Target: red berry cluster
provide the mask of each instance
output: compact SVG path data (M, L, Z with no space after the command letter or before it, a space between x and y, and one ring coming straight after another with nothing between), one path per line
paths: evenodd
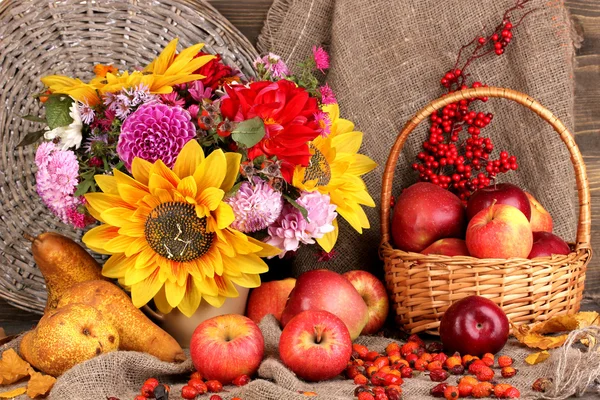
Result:
M491 156L494 146L490 138L481 136L481 130L490 124L493 118L492 114L473 110L473 104L478 100L486 102L489 98L481 97L450 104L432 114L430 120L429 137L423 144L423 151L418 153L416 162L412 164L412 168L419 173L419 180L432 183L456 193L461 199L466 200L477 189L487 186L498 174L518 169L516 157L502 150L499 158L492 160ZM517 0L516 5L505 12L502 22L489 37L478 37L460 49L454 68L446 72L439 82L451 93L457 90L463 90L469 87L466 82L469 75L465 72L472 61L492 52L498 55L502 55L506 46L510 43L513 37L513 31L530 11L522 16L518 23L513 25L510 21L510 13L523 7L529 0ZM474 46L471 54L459 69L463 50ZM479 82L473 82L472 88L486 86ZM460 132L466 132L469 136L464 140L460 138Z
M181 396L184 399L194 399L199 396L209 393L218 393L223 391L223 384L216 380L208 380L204 381L202 376L199 372L195 371L191 375L189 380L186 385L182 387ZM155 378L149 378L143 384L141 390L141 395L136 396L134 400L144 400L149 399L168 400L170 388L167 384L162 384ZM250 382L250 377L247 375L241 375L233 380L233 384L237 386L243 386ZM215 394L210 397L210 400L222 400L221 396ZM239 397L235 397L231 400L241 400Z

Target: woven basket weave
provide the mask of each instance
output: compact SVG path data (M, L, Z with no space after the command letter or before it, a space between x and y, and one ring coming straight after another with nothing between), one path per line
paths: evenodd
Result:
M34 146L14 150L26 132L42 129L41 125L23 120L18 116L41 113L31 94L42 91L40 77L56 73L88 79L93 77L92 66L98 63L113 64L124 70L146 65L174 38L179 37L181 48L200 42L206 43L204 51L221 54L224 62L239 69L247 76L253 76L252 62L257 56L256 51L246 38L240 33L211 6L201 0L121 0L104 0L100 1L76 0L47 1L33 0L24 1L4 0L0 4L0 141L0 296L17 307L42 314L46 298L44 281L31 256L30 243L23 239L23 232L35 235L45 231L57 231L78 240L82 233L62 223L44 206L36 192L35 183Z
M447 95L428 104L406 123L392 147L383 176L381 218L382 243L380 247L380 256L384 261L386 281L396 315L396 321L399 326L410 333L425 331L436 334L442 315L453 302L470 295L479 295L489 298L501 307L511 321L518 324L545 320L557 314L578 312L583 293L586 267L591 257L590 236L591 219L589 186L584 162L572 135L560 120L549 111L527 95L507 89L489 87L463 90ZM571 244L572 252L568 255L557 255L532 259L479 259L474 257L431 255L402 251L394 248L390 242L390 205L394 172L400 152L409 135L418 124L425 120L435 111L451 103L477 97L498 97L514 101L528 108L550 124L568 148L575 171L579 200L579 216L576 244Z

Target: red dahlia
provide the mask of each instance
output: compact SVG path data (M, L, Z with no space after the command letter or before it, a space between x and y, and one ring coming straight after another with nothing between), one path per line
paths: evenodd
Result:
M247 85L234 85L225 87L228 95L221 103L221 112L225 118L234 121L244 121L258 116L263 120L266 132L264 138L257 144L248 150L249 159L253 159L262 155L269 157L275 157L282 162L282 172L285 180L290 182L295 165L308 166L311 155L308 143L320 135L320 126L314 115L319 111L317 100L309 95L305 88L297 87L293 82L286 80L281 80L276 82L264 81L254 82Z
M209 87L214 91L219 86L230 81L233 76L233 69L222 62L221 56L217 54L215 58L210 61L194 72L194 74L200 74L206 76L201 81L205 87ZM199 52L195 57L195 58L206 55L210 55L210 53Z

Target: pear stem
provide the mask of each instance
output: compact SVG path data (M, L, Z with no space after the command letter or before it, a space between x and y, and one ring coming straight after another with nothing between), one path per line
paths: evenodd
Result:
M31 242L34 242L35 241L35 237L34 237L28 233L26 232L24 232L23 235L23 237L27 240Z

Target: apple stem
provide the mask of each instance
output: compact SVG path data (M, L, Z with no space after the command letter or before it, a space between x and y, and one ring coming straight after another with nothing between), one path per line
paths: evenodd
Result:
M497 201L497 199L494 199L490 207L489 206L489 211L488 216L489 214L489 220L493 220L493 209Z
M323 331L323 327L321 326L315 326L314 329L316 336L316 343L319 344L321 343Z

